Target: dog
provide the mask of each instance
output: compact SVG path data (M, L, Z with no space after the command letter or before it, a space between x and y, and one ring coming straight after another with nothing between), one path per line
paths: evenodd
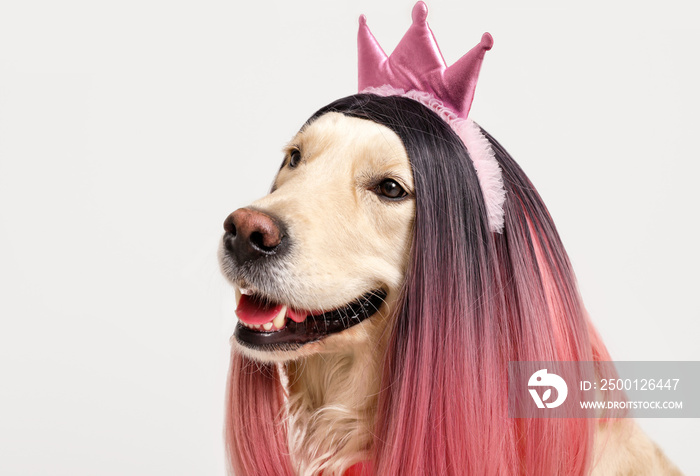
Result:
M681 474L630 419L608 421L543 419L531 427L504 416L504 369L509 360L609 360L609 356L590 323L575 286L572 270L548 212L529 180L498 142L481 129L502 169L506 193L504 231L492 233L468 151L451 129L432 111L410 98L359 94L336 101L313 115L289 143L270 194L227 216L219 256L223 273L236 289L239 321L234 336L227 402L226 438L231 472L240 475L444 474L639 475Z
M268 195L228 215L218 255L222 272L235 289L238 323L234 332L227 391L225 432L229 472L238 476L503 475L672 475L680 473L632 420L610 413L597 418L509 418L509 362L594 362L589 377L615 375L611 360L582 303L570 263L548 211L530 180L502 146L468 116L481 61L493 43L490 35L448 69L426 21L427 7L419 1L413 9L413 24L390 57L386 56L360 17L360 93L333 102L312 115L286 147L283 161ZM567 397L557 388L557 402Z

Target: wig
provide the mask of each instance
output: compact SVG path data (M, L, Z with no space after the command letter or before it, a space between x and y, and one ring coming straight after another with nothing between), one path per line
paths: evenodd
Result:
M494 151L503 176L505 192L503 233L492 232L479 181L466 147L450 126L428 107L406 97L359 94L340 99L316 112L306 125L327 112L336 112L384 125L396 133L403 142L413 169L416 211L411 252L400 303L392 320L390 343L384 357L371 460L364 472L379 475L583 475L590 470L595 419L519 419L507 417L509 361L598 361L604 367L610 359L583 309L571 265L548 211L528 178L498 142L482 130ZM285 392L277 366L256 363L234 352L229 373L226 427L227 448L231 469L238 475L294 475L286 443Z

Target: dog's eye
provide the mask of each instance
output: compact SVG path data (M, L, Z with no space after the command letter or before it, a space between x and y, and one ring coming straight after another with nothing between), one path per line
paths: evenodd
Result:
M299 150L298 149L294 149L290 151L290 155L289 166L292 168L298 167L297 166L301 160L301 154Z
M402 198L408 194L395 180L391 179L385 179L379 184L378 188L378 192L383 196L390 199L398 199Z

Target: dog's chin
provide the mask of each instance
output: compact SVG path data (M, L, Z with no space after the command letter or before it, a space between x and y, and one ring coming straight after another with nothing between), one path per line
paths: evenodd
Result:
M349 345L368 335L367 328L371 317L379 313L384 305L387 293L382 287L367 292L347 303L333 309L322 312L304 312L287 310L287 306L283 306L278 317L264 325L247 323L239 318L231 341L242 354L261 362L283 362ZM279 307L264 301L263 297L251 295L243 297L268 311Z

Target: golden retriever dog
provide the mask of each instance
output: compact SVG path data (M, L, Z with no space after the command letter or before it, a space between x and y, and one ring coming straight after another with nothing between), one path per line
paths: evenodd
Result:
M505 233L492 234L486 225L474 173L450 174L460 167L470 170L466 149L459 160L448 155L459 139L432 112L412 99L357 95L328 106L314 116L291 141L271 193L227 217L220 254L221 268L236 290L240 320L232 340L233 348L227 417L228 452L236 475L344 474L351 466L357 474L554 474L677 474L650 440L627 419L614 422L545 420L541 435L516 420L509 422L499 400L483 402L472 423L468 410L482 393L464 382L480 382L499 391L506 361L529 353L537 344L507 322L511 318L543 326L541 332L557 339L549 322L576 319L583 333L559 348L543 349L538 358L578 354L585 360L603 352L574 290L517 274L526 266L554 281L572 279L566 257L544 206L519 168L491 137L507 186ZM563 292L569 290L577 315L547 304L548 300L564 301ZM529 452L558 453L556 458L533 457L534 468L517 469ZM560 435L543 451L540 441ZM411 116L407 124L381 124ZM422 121L425 132L417 132L411 123ZM407 148L403 135L418 135ZM563 331L565 337L574 336L574 325ZM576 440L571 448L563 438ZM534 302L518 302L523 295ZM468 280L483 281L481 288Z
M629 418L511 418L508 414L508 363L520 361L594 361L601 376L612 370L609 356L583 307L571 266L550 215L532 183L501 145L477 124L466 118L456 127L419 98L373 90L334 101L311 116L285 148L284 159L269 194L226 217L219 255L221 270L235 291L238 322L234 333L226 405L225 436L230 473L240 476L301 475L660 475L681 474ZM483 178L490 173L498 178L490 184Z

